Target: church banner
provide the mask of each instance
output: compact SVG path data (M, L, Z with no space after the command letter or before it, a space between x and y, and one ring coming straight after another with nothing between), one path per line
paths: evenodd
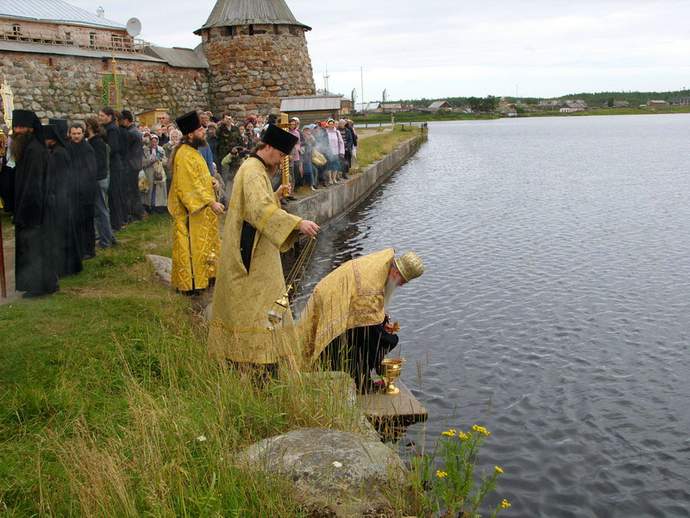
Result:
M102 98L104 106L110 106L119 111L122 109L122 99L123 77L122 75L109 73L102 76Z

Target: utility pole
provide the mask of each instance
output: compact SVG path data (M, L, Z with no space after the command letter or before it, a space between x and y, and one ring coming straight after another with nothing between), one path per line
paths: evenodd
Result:
M361 97L362 97L361 101L364 109L366 108L365 103L366 103L365 99L364 88L363 69L363 66L360 67L361 77Z
M329 92L329 80L330 76L328 73L327 64L326 66L324 76L323 75L324 81L324 85L325 93L328 94Z

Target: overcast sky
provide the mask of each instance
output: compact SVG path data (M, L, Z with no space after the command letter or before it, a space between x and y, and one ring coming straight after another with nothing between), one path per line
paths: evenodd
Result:
M360 101L360 67L364 67L364 96L366 100L380 100L383 89L388 89L389 99L436 98L459 96L512 95L546 97L584 91L627 90L675 90L690 85L690 0L581 0L577 2L554 0L413 1L403 0L349 0L345 1L287 0L297 19L313 28L307 35L317 88L323 88L326 66L330 75L329 90L348 95L355 88ZM194 47L201 41L193 32L204 24L214 4L215 0L197 0L190 2L147 2L139 0L67 0L93 12L102 4L108 18L123 22L134 15L142 21L144 39L160 45Z

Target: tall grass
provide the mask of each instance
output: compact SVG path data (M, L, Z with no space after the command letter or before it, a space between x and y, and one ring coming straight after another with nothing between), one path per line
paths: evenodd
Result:
M344 396L345 388L319 378L282 369L278 377L260 388L252 377L207 360L205 343L206 329L188 300L159 285L143 258L146 253L170 254L170 223L165 216L155 216L122 232L121 245L88 262L82 275L61 282L61 291L55 296L0 306L0 512L10 516L48 515L59 516L300 516L300 508L286 482L235 465L235 454L253 442L299 427L312 426L354 431L361 429L360 414Z

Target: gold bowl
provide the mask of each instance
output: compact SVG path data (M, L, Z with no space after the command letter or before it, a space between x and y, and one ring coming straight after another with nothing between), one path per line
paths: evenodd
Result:
M395 387L394 382L400 378L402 368L405 362L404 358L387 358L382 361L383 378L386 380L386 388L385 393L389 395L394 395L399 394L400 390L399 388Z

